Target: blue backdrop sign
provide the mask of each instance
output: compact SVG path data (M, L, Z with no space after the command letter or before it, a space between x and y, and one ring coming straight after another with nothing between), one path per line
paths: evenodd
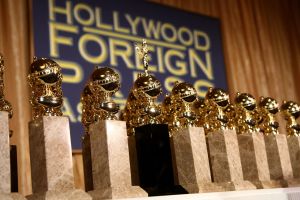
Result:
M200 97L204 97L208 87L219 87L227 89L225 68L224 64L219 20L214 18L185 12L175 9L143 1L113 0L108 1L94 0L33 0L34 53L38 57L48 57L53 59L61 65L63 73L63 83L64 103L63 112L70 117L71 125L71 135L73 149L81 149L80 139L84 129L81 124L81 113L80 96L84 86L93 70L95 65L110 66L119 72L122 80L121 89L115 96L116 102L124 105L130 89L138 73L144 70L135 52L134 43L141 43L143 38L147 39L150 57L149 72L155 75L161 82L165 93L170 92L175 81L186 81L193 84Z

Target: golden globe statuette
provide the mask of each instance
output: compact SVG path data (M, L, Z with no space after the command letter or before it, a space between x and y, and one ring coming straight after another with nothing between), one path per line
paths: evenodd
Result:
M300 184L300 156L299 158L300 152L300 126L298 122L297 124L297 119L300 115L300 105L293 101L283 101L283 103L281 107L281 110L282 114L286 121L286 130L288 147L293 174L292 178L294 179L292 181L288 181L289 185L295 186L299 186Z
M271 134L275 135L280 133L278 131L279 123L276 121L275 116L279 110L279 106L276 100L270 97L260 97L260 99L258 111L260 119L259 126L260 130L266 135Z
M3 56L0 53L0 175L1 179L0 184L0 199L25 199L20 195L16 193L11 193L13 184L14 184L13 173L11 166L11 159L10 150L11 148L9 139L10 137L9 124L9 120L12 116L12 107L10 103L5 99L4 92L4 75L5 69Z
M270 103L276 108L275 102L269 102L269 100L265 100L261 99L259 107L257 107L255 98L251 94L238 92L235 99L236 107L236 124L237 130L239 134L237 135L238 139L244 178L250 181L255 184L257 188L268 188L281 187L280 182L274 181L271 180L271 174L273 168L269 169L269 165L267 157L270 148L266 149L265 139L263 133L259 131L259 122L265 124L260 127L269 127L271 118L267 109L272 109ZM275 139L272 140L276 142ZM275 113L275 109L273 112Z
M146 192L137 186L132 186L131 181L131 177L126 127L126 122L122 121L119 121L116 115L119 110L119 105L112 100L112 96L120 89L120 76L112 68L106 67L101 67L97 66L91 75L82 95L83 113L82 123L84 124L86 132L82 142L83 148L84 172L86 176L86 189L94 199L112 199L119 198L140 197L147 196Z
M239 134L258 131L258 125L257 127L258 122L257 119L258 119L256 107L256 101L254 97L250 94L246 93L240 93L238 92L235 99L236 111L236 129L238 134Z
M93 98L94 98L92 106L92 111L94 114L94 119L97 120L115 120L117 119L116 114L118 113L119 109L119 105L115 103L112 99L112 97L120 88L120 79L119 74L115 72L112 68L106 67L96 67L90 78L89 87L92 93Z
M228 129L228 118L225 112L225 110L230 103L229 100L229 96L223 89L217 88L209 88L205 98L205 101L209 111L206 117L205 123L206 133L213 132L215 131Z
M73 194L73 199L82 199L91 200L90 196L81 190L75 189L74 183L73 166L70 133L69 120L67 116L62 116L61 107L63 103L61 84L62 80L61 67L54 61L47 58L35 58L30 67L30 73L28 79L31 89L31 102L33 114L33 119L29 124L29 141L31 164L32 188L33 194L26 197L31 200L50 199L54 199L58 196L64 199L70 199Z
M172 136L172 133L181 129L193 126L195 125L196 114L194 104L196 100L197 96L195 88L190 84L185 82L180 83L176 81L175 85L172 90L171 95L166 97L163 104L164 108L163 107L163 112L165 117L164 120L169 126L170 131Z
M217 88L209 88L205 98L206 103L208 107L209 111L206 117L205 129L207 136L209 155L213 179L214 181L224 187L225 190L239 190L254 189L256 188L251 182L244 180L239 149L237 137L233 124L229 125L230 120L229 117L235 116L235 108L230 105L229 96L223 89Z
M10 103L5 99L4 92L4 70L5 72L4 65L4 59L2 55L0 53L0 111L4 111L8 112L8 113L9 118L12 118L13 114L12 107Z
M217 191L225 191L222 187L216 184L212 183L205 135L203 126L207 110L207 108L203 100L197 99L196 91L192 85L185 82L180 83L176 82L170 95L166 96L163 102L163 111L164 121L169 124L170 138L172 153L175 183L181 186L190 193L210 192ZM203 127L196 127L200 125Z
M38 59L35 57L33 62L30 67L30 72L28 76L29 84L31 88L31 98L30 103L31 101L33 116L33 120L43 116L62 116L61 107L63 102L62 95L61 85L62 81L61 68L55 61L46 58L42 58Z
M85 187L85 191L88 191L93 190L92 168L91 153L90 141L89 128L90 124L91 124L96 121L94 119L94 114L92 110L92 105L94 101L91 90L90 89L88 84L85 86L81 95L82 111L82 116L81 121L84 127L85 134L83 135L81 139L82 147L83 163L84 179Z
M141 46L136 45L136 50L144 66L144 73L140 73L135 81L133 86L129 94L123 114L123 118L127 121L129 148L130 146L131 162L132 172L138 176L133 179L134 184L138 184L149 193L150 196L155 194L157 195L167 193L172 194L177 191L174 189L173 170L172 165L168 126L162 122L162 110L160 105L155 102L162 92L161 84L157 78L153 75L149 74L148 69L148 49L146 41L144 39Z
M148 124L161 124L161 107L156 102L157 99L162 92L161 84L156 77L148 73L148 49L147 44L144 39L141 47L136 45L136 49L143 62L145 71L143 73L139 73L138 77L133 86L129 94L124 111L124 119L126 120L128 129L128 135L134 135L134 128Z
M286 121L286 131L288 136L300 136L300 124L297 123L296 120L300 115L300 107L296 102L290 101L284 101L281 107L281 111Z
M204 99L197 97L197 98L194 104L194 108L196 111L196 116L195 125L198 127L203 127L205 126L205 122L206 116L208 112L208 108L206 104Z

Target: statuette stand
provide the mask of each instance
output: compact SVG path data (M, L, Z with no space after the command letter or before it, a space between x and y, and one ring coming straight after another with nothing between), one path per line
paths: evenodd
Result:
M289 186L295 186L299 187L300 185L300 137L294 136L288 136L287 138L287 142L289 151L290 159L293 172L293 179L289 180L288 179Z
M270 175L269 166L267 158L266 147L264 139L264 135L260 132L250 132L246 133L237 135L239 146L241 161L243 172L244 179L252 182L258 189L269 188L274 188L281 187L281 184L277 181L271 180Z
M132 186L129 158L128 144L127 139L126 122L114 120L105 120L91 124L89 129L91 148L91 152L93 175L94 190L89 192L94 200L103 199L111 199L135 197L144 197L148 196L147 193L138 186Z
M85 200L90 200L92 199L88 194L81 190L75 189L74 184L72 157L70 135L69 121L67 117L55 116L45 116L35 119L29 123L29 135L30 153L31 163L32 185L33 194L28 196L27 199L32 200L72 200L76 199Z
M240 190L257 189L251 182L244 180L238 143L236 132L233 130L225 129L227 130L222 130L211 132L207 134L207 140L209 153L209 157L211 166L213 183L214 182L218 183L224 187L226 191Z
M190 193L210 192L225 191L222 187L216 184L212 183L207 149L205 136L203 128L197 127L189 127L175 132L171 138L171 144L173 164L175 184L181 185L182 187Z
M0 111L0 199L11 200L21 200L26 199L19 194L15 193L11 193L11 181L10 154L9 133L8 112L4 111Z
M90 136L89 134L85 134L82 139L82 147L83 165L84 175L85 189L86 191L90 191L93 190L93 186L92 171L91 151L90 142Z
M270 176L272 180L276 180L281 182L281 187L286 187L293 183L292 182L288 181L293 179L293 174L290 157L288 148L286 135L282 134L279 134L275 135L268 135L264 136L268 161L269 166Z

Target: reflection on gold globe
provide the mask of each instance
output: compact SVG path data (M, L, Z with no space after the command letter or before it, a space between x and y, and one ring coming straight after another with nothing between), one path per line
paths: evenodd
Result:
M61 116L62 114L60 109L63 103L62 92L61 86L62 80L61 68L56 62L50 59L46 58L39 58L41 59L34 58L34 60L30 67L28 78L30 86L32 91L31 102L33 109L33 118L35 119L44 115L49 116Z
M206 99L210 100L216 103L218 106L225 107L229 104L229 96L223 89L217 88L209 88L209 89L206 95Z
M138 77L134 84L133 88L134 94L136 98L143 97L156 99L162 92L161 85L159 81L152 75L142 75Z
M172 91L172 95L178 96L180 98L184 101L187 102L191 103L195 101L197 96L195 88L191 84L184 82L176 84L175 85Z
M39 58L41 59L37 59L31 64L30 69L30 74L31 74L39 79L42 83L47 84L54 84L59 81L59 80L61 77L60 70L60 66L54 61L50 59L46 58Z
M235 102L236 104L241 106L248 110L254 110L256 107L256 101L254 97L250 94L246 93L237 93L237 95L235 99Z
M97 85L101 87L101 89L105 92L111 92L113 93L119 90L120 86L120 79L119 74L116 73L112 68L106 67L96 67L96 68L92 74L91 76L91 80L93 85Z
M260 100L259 106L264 108L265 109L269 112L273 114L276 114L279 110L279 105L276 100L270 97L261 97L261 102Z

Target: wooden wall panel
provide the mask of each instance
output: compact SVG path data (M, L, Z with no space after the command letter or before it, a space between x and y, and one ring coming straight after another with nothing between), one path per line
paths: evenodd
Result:
M238 91L251 93L257 98L262 95L274 97L280 102L285 99L300 102L300 89L298 81L300 73L300 1L295 0L177 0L151 0L158 3L197 13L219 18L221 22L223 45L229 89L231 95ZM28 153L28 143L27 123L29 119L30 111L28 101L28 89L24 83L26 81L27 69L30 63L29 54L29 30L28 25L29 17L28 0L0 0L0 52L4 53L7 61L6 86L7 98L12 102L15 112L11 127L15 133L13 140L18 145L20 150L18 153L20 165L19 171L21 193L27 194L31 193L30 184L30 176ZM81 154L76 153L73 158L76 186L83 189L82 160Z

